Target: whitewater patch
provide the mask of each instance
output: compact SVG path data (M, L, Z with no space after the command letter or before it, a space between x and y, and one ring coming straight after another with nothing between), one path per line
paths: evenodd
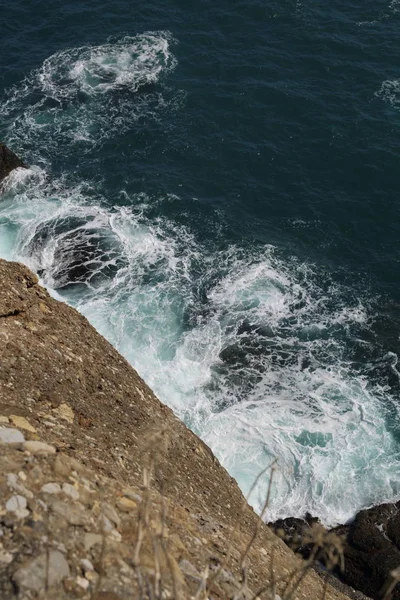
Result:
M389 104L396 109L400 109L400 80L387 80L382 83L380 88L375 94L375 96L381 99L385 102Z
M165 110L176 110L181 104L184 94L167 86L164 79L176 67L177 61L171 49L175 42L169 32L148 32L143 34L113 39L100 46L85 46L63 50L46 59L41 66L30 74L19 84L8 90L6 97L0 108L0 118L8 124L7 135L8 140L15 150L36 146L42 149L43 157L49 157L62 146L64 154L73 150L75 144L80 144L80 152L84 152L114 136L126 132L140 119L159 119Z
M170 202L170 198L150 198L144 193L125 198L125 205L109 207L100 193L88 184L73 185L67 178L51 180L43 169L16 172L6 183L0 208L0 254L6 258L22 260L39 273L43 283L77 308L123 353L165 403L208 443L246 493L257 475L273 458L278 460L267 519L312 513L328 524L346 521L359 509L400 495L396 464L399 458L399 445L387 426L387 387L381 379L374 381L360 362L357 366L349 348L362 344L364 355L372 343L364 333L370 329L369 304L316 269L292 259L282 259L271 246L250 249L201 244L187 227L180 226L165 217L149 217L155 202ZM269 480L268 472L260 480L250 501L258 510L263 503ZM387 358L390 368L396 368L395 360Z

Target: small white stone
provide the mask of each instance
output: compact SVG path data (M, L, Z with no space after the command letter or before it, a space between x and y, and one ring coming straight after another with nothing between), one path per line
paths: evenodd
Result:
M114 529L115 530L111 531L110 536L112 538L117 542L121 542L122 538L122 536L118 531Z
M109 504L104 504L102 508L103 513L105 517L111 521L116 527L119 527L120 523L120 518L117 512L113 506Z
M50 454L54 454L56 451L55 447L43 442L39 441L27 441L25 444L25 448L34 455L38 455L41 456Z
M102 515L103 528L104 532L110 533L109 532L113 531L114 528L110 520L104 515Z
M94 567L92 563L89 559L85 558L83 560L82 558L80 562L82 567L85 571L94 571Z
M8 473L7 476L7 483L10 488L12 488L16 485L18 484L18 479L16 474L14 473Z
M11 553L1 550L0 551L0 563L6 564L10 564L11 563L13 559L13 555Z
M76 580L77 584L85 590L89 587L89 582L86 578L78 576L77 576Z
M7 484L8 486L11 490L28 498L33 498L34 494L23 485L19 480L17 475L13 473L9 473L8 475L7 473Z
M23 519L27 517L30 513L29 509L20 509L16 511L14 513L17 518L22 520Z
M26 481L27 479L27 478L26 474L22 471L21 470L18 474L18 476L22 481Z
M43 493L52 494L57 494L61 493L61 487L58 483L54 482L50 482L43 485L40 491Z
M75 500L79 500L79 493L77 489L72 485L68 483L64 483L62 486L62 490L64 494Z
M7 501L5 506L7 511L10 512L17 512L18 510L22 510L26 509L27 505L27 501L25 497L20 495L14 495Z
M103 541L103 536L99 534L93 533L86 533L84 539L84 543L85 549L86 551L90 550L93 546L97 544L101 544Z
M17 429L2 427L0 427L0 442L6 444L16 444L25 442L25 438L22 432Z

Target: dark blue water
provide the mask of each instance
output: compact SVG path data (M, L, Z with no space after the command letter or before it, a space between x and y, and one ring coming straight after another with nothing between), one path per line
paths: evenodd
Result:
M400 314L399 182L400 118L400 2L385 0L366 2L297 0L188 3L150 0L145 3L91 0L34 6L25 0L1 5L3 27L0 57L0 137L33 167L26 173L15 173L5 184L0 205L0 254L27 262L55 293L78 308L122 351L160 396L210 445L245 490L270 458L277 456L280 468L269 518L310 511L331 523L349 518L358 508L399 496L400 423L398 358ZM252 503L261 503L268 478L260 483Z

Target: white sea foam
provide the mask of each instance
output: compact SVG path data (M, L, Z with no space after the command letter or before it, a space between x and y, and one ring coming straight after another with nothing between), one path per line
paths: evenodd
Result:
M381 84L381 88L377 91L375 95L391 105L394 109L400 109L400 80L386 80Z
M140 118L157 118L165 109L179 107L183 97L180 92L168 89L163 83L164 77L176 67L176 60L171 50L174 40L168 32L149 32L137 36L120 38L99 46L85 46L60 51L47 59L21 83L10 90L6 99L0 107L0 117L9 123L8 139L15 149L26 146L27 140L44 149L48 155L63 144L63 152L68 152L70 143L81 143L81 152L85 151L85 145L93 146L116 134L126 131Z

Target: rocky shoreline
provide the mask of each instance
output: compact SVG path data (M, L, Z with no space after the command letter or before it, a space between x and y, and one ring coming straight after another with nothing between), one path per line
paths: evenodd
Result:
M395 575L400 566L400 502L383 504L358 512L353 521L326 531L340 536L343 540L343 548L344 562L342 570L338 568L333 572L340 580L375 600L379 600L384 597L391 583L395 586L388 597L396 600L400 600L400 587L397 582L400 578L400 571ZM321 526L317 519L307 514L304 519L289 518L268 524L276 532L282 532L282 536L288 545L296 549L303 557L307 558L310 552L310 546L301 542L308 537L313 526Z

